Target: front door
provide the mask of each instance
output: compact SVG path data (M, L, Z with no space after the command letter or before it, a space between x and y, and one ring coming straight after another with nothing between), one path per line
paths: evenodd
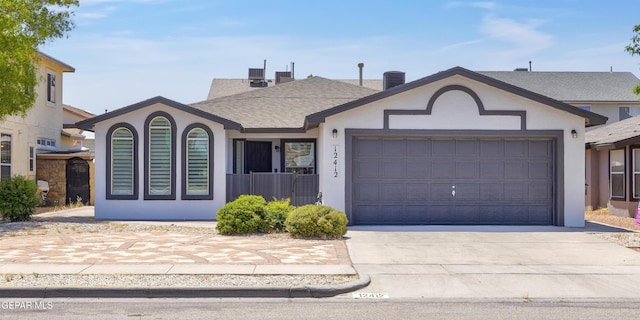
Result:
M66 170L66 204L76 203L78 200L85 204L88 204L90 199L89 172L89 165L87 161L80 158L72 158L67 161Z
M256 172L272 172L272 143L263 141L245 141L245 173Z

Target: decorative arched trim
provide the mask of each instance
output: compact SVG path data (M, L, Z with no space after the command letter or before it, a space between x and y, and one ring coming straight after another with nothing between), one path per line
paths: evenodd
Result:
M182 174L181 183L182 185L181 190L182 194L181 196L183 200L213 200L214 164L214 137L213 133L209 127L201 123L195 123L186 127L183 132L181 141L182 147ZM191 131L197 128L202 129L207 133L208 137L208 194L204 195L191 195L187 194L188 160L188 136Z
M109 128L106 135L106 187L106 199L115 200L137 200L138 198L139 183L138 158L138 135L136 129L131 125L127 123L117 123ZM133 165L133 193L130 195L113 194L111 185L112 181L112 136L115 131L122 128L126 129L132 133L133 145L133 159L132 157Z
M145 134L144 140L145 147L144 158L144 200L176 200L176 125L174 120L167 112L158 111L151 114L146 118L144 126ZM165 117L170 123L170 128L171 132L170 141L171 150L170 159L170 190L169 194L161 195L154 195L149 193L150 183L150 162L151 158L150 151L150 135L149 130L151 121L157 117Z
M511 116L520 117L520 130L526 130L526 111L512 110L485 110L483 103L477 94L469 88L461 85L448 85L436 91L428 101L426 110L384 110L384 129L389 129L389 118L393 115L432 115L433 107L438 98L448 91L461 91L469 95L475 102L480 116Z

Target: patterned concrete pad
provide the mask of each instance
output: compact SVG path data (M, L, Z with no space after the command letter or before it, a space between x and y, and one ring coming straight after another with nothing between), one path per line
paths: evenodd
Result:
M244 236L222 236L210 229L196 232L188 228L182 233L179 228L174 227L163 230L163 226L156 226L150 231L131 231L131 226L120 231L111 224L93 226L89 229L79 223L66 224L58 222L49 222L43 230L42 225L28 231L0 233L0 263L11 263L88 264L237 264L266 265L291 264L324 265L351 264L344 241L340 240L316 240L294 239L286 235Z

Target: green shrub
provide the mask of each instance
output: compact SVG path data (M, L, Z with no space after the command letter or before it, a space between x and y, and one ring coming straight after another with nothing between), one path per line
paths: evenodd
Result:
M268 231L269 226L265 219L265 213L266 201L262 196L250 195L242 195L235 200L226 204L217 211L217 222L216 229L222 234L234 234L261 233Z
M287 229L292 235L304 237L340 238L347 232L347 228L348 220L344 212L336 210L328 206L311 204L296 208L290 213L285 223Z
M290 203L290 199L285 199L279 200L275 199L266 204L265 219L268 224L270 228L278 232L285 232L285 220L289 214L294 208Z
M35 212L36 206L40 203L40 199L37 194L38 187L35 181L28 180L23 176L14 176L14 177L1 180L0 183L0 214L2 215L2 219L13 222L16 221L27 221L31 219L31 215Z

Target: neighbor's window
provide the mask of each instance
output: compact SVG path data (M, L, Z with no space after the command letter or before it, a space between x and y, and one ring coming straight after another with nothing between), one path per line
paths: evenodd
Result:
M632 153L633 159L633 197L636 199L640 199L640 148L636 149L633 149Z
M183 183L183 199L212 199L212 169L210 165L211 161L211 132L203 126L199 125L194 125L187 128L183 137Z
M302 174L315 174L315 141L283 141L284 172L288 172Z
M12 138L10 134L6 134L2 133L4 134L0 134L0 180L12 177L11 176L11 168L12 160L11 156L12 148Z
M640 107L619 107L619 119L620 121L634 116L640 115Z
M56 95L56 78L55 74L48 73L47 76L47 101L51 103L55 103Z
M168 114L161 112L153 114L148 118L146 124L147 136L145 155L145 168L146 172L145 189L145 199L175 199L175 125Z
M624 160L625 150L623 149L621 150L613 150L609 152L610 160L610 197L612 198L625 199L625 158Z
M111 192L112 195L134 195L134 139L133 134L128 128L118 128L112 133L111 138Z
M591 106L579 106L577 107L586 111L591 111Z
M35 149L33 146L29 146L29 170L30 172L34 172L35 168Z

